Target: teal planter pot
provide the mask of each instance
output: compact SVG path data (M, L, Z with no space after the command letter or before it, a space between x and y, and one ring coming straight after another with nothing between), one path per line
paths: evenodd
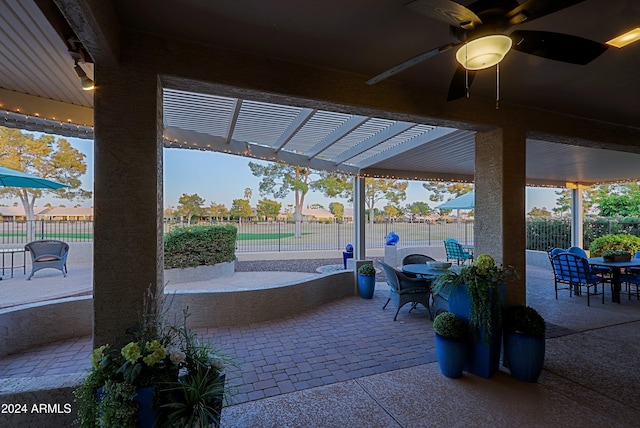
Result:
M537 337L511 332L505 332L504 337L504 365L510 369L512 377L523 382L537 382L543 368L545 352L545 336Z
M493 328L492 333L492 343L486 343L485 336L486 333L481 329L477 339L469 339L468 344L469 348L464 369L469 372L485 378L489 378L495 374L499 368L502 343L502 328ZM449 311L457 315L468 323L470 318L470 310L471 304L468 289L466 285L462 284L451 290L449 297ZM506 283L498 287L498 291L500 295L501 302L504 302L506 297Z
M467 354L468 345L466 339L454 339L442 336L436 333L435 339L436 353L440 370L443 375L450 378L457 378L463 375Z
M368 276L358 274L358 289L360 297L367 299L372 299L375 289L375 276Z

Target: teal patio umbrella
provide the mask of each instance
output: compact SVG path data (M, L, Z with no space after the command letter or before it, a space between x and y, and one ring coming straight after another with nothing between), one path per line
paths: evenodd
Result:
M0 166L0 186L8 187L29 188L38 188L54 190L69 186L29 174L23 172ZM2 280L1 276L0 280Z
M31 188L40 188L54 190L69 186L29 174L23 172L0 166L0 186L8 187Z
M456 210L465 209L474 209L475 201L475 194L473 190L471 191L451 200L444 203L435 208L449 210L458 209Z

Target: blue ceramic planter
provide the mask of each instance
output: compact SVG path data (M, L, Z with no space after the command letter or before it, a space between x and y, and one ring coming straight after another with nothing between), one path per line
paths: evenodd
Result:
M505 332L504 337L504 365L510 369L512 377L524 382L537 382L543 368L545 352L545 337L534 337L512 332Z
M358 274L358 290L361 297L365 299L372 299L375 289L375 276L367 276Z
M132 400L138 404L135 416L137 425L137 427L144 428L151 428L154 426L156 418L156 414L153 408L153 400L154 388L152 387L136 388L136 395Z
M485 336L485 332L481 329L477 339L469 339L469 346L466 363L464 369L469 372L485 378L489 378L495 374L499 369L502 339L502 328L493 328L492 333L492 343L486 343ZM468 323L470 318L470 310L471 304L467 285L461 284L452 289L449 295L449 311L457 315ZM504 302L506 297L506 283L498 287L501 302Z
M144 387L142 388L136 388L136 395L131 400L137 404L137 408L135 415L136 427L143 428L152 428L154 427L157 415L153 408L153 403L154 387ZM97 389L98 401L100 401L106 396L107 392L104 391L103 386Z
M443 375L450 378L457 378L463 375L467 354L468 345L466 339L454 339L442 336L436 333L435 339L436 351L439 367Z

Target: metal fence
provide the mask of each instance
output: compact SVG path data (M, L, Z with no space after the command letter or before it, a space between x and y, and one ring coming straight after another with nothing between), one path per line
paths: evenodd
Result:
M232 224L238 228L237 252L248 252L323 250L340 250L353 241L354 231L354 223L337 223L303 222L301 230L301 237L295 238L295 224L291 222L246 222L216 223L204 222L192 225ZM443 220L434 222L378 222L366 225L365 232L367 248L383 248L385 241L385 236L393 231L400 236L400 246L422 246L441 245L443 240L454 237L464 244L474 244L474 221L448 222ZM69 242L93 242L93 221L65 221L37 220L32 222L20 221L0 221L0 244L24 244L34 239L57 239ZM567 219L528 219L526 223L527 249L536 250L545 250L555 247L568 248L571 244L571 222ZM627 234L640 236L640 223L614 219L587 219L584 223L584 247L588 248L592 241L598 237L608 234ZM176 227L187 226L174 223L164 223L165 234Z
M527 233L527 249L536 250L545 250L556 247L567 248L571 245L571 219L532 219L527 221L526 227ZM640 223L633 221L625 221L625 219L585 219L583 226L583 248L588 249L591 243L598 237L610 234L624 234L640 236Z
M4 221L0 222L0 244L25 244L31 240L52 239L62 240L66 242L82 242L93 241L93 221L67 221L45 220L36 220L32 221Z
M219 224L232 224L238 228L237 252L290 251L315 250L340 250L345 248L346 244L353 243L354 231L354 226L352 222L342 223L303 222L301 228L301 237L295 237L295 223L290 222L212 223L193 223L191 226ZM405 222L378 222L365 225L365 232L367 248L380 248L384 247L386 235L393 231L400 236L400 243L404 246L418 246L439 245L444 240L452 237L457 239L462 243L473 243L473 221L467 221L456 223L442 221L442 222L411 223ZM187 227L183 225L171 223L165 225L165 234L177 227Z

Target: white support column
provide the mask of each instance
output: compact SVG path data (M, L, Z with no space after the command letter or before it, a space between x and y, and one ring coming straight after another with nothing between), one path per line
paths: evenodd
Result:
M568 186L571 190L571 245L583 248L583 200L582 189L580 185Z
M354 256L355 260L366 260L366 249L365 228L366 224L365 217L365 181L364 177L356 176L354 180L353 198L354 202Z

